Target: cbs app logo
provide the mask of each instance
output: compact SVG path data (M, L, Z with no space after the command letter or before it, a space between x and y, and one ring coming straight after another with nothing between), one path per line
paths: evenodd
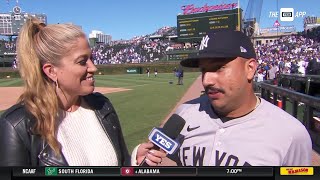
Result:
M283 21L293 21L294 19L294 9L292 8L281 8L280 11L280 20Z

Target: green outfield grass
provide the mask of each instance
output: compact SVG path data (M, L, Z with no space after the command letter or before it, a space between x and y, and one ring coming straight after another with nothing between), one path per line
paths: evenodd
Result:
M21 79L19 78L12 78L8 79L0 79L0 87L18 87L23 85L23 83Z
M131 75L96 75L96 87L115 87L133 89L129 91L106 94L113 104L119 116L126 143L127 143L130 153L136 145L142 142L146 141L148 135L152 128L159 126L161 122L168 115L190 86L200 74L199 72L190 73L186 72L184 78L184 85L176 85L177 82L177 78L173 76L173 73L159 73L157 78L151 73L149 79L145 74ZM22 80L17 78L13 78L11 79L0 79L0 87L12 86L22 86ZM173 84L169 84L169 80L173 82Z
M109 94L106 95L112 102L119 116L126 142L130 151L138 144L146 140L149 133L153 127L159 126L161 122L171 111L189 87L200 74L201 73L186 73L183 86L176 85L178 79L171 73L166 74L158 74L158 77L154 77L151 73L149 79L145 74L141 75L124 75L102 76L97 76L97 86L119 87L131 89L133 90ZM169 81L173 81L173 84L169 84Z
M127 143L130 153L136 145L147 140L147 136L153 127L158 127L162 121L171 111L200 73L185 73L184 82L183 86L176 85L178 79L171 73L160 73L156 78L152 73L149 78L145 74L131 75L96 75L95 78L97 87L112 87L133 89L129 91L105 94L112 102L119 116L126 143ZM12 78L10 79L0 79L0 87L11 87L22 86L22 81L18 78ZM298 106L298 118L301 122L303 118L303 106ZM288 100L287 105L287 112L292 114L292 104ZM173 84L169 84L169 80L173 82Z

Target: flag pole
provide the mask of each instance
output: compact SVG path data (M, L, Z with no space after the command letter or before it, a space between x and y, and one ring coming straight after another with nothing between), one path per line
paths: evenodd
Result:
M240 0L238 0L238 30L241 31L240 20Z
M277 1L277 10L278 14L277 18L277 22L279 22L279 17L280 13L278 5L278 0ZM278 24L277 29L277 37L278 39L279 26Z

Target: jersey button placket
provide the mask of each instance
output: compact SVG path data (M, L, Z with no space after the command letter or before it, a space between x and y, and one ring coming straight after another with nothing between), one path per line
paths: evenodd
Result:
M226 131L224 130L226 129L222 128L217 131L221 134L222 134Z
M221 132L221 126L220 128L216 130L215 136L213 142L212 154L211 157L217 157L216 156L216 151L220 151L218 150L220 149L222 144L220 140L220 137L222 133L220 133L225 131L223 129ZM216 158L211 158L210 161L209 165L210 164L211 165L215 165L217 160L214 159Z
M216 148L218 148L222 145L222 141L221 143L220 138L225 131L225 129L224 128L220 128L217 132L216 135L216 139L215 144Z

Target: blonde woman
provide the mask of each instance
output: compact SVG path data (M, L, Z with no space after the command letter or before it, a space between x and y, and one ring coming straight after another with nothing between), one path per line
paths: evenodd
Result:
M7 110L0 119L0 166L22 166L26 165L41 166L45 165L56 166L116 166L131 165L131 160L122 133L118 117L116 112L108 98L99 93L94 93L94 74L97 69L90 58L91 52L86 36L79 27L69 24L58 24L46 25L34 18L30 18L23 26L18 37L17 50L19 62L19 70L24 83L24 91L20 97L18 103ZM135 159L143 159L149 149L142 149L149 146L141 146L132 162L138 163ZM159 162L162 158L152 157L155 163Z

